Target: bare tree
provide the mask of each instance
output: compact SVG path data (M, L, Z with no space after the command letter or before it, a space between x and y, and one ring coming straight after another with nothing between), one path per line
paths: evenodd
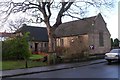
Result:
M57 2L53 0L25 0L19 1L19 0L14 1L10 0L2 0L4 1L0 1L0 7L1 5L0 12L0 16L5 15L4 17L5 21L11 13L25 12L29 12L32 11L32 13L36 12L36 15L33 16L36 16L36 21L43 22L46 24L49 38L49 52L53 52L54 48L53 50L54 37L53 39L54 34L54 30L61 24L62 24L62 17L65 16L71 16L69 17L80 19L80 15L82 15L82 16L93 9L94 8L98 9L99 10L103 8L109 8L113 6L113 0L109 1L111 0L62 0L58 2ZM52 16L53 16L56 18L54 24L52 25L51 26L50 21ZM55 16L55 12L51 11L55 9L57 9L57 15ZM37 13L38 12L40 13ZM41 15L43 16L40 16Z
M8 24L11 32L12 31L13 32L19 29L22 25L23 24L26 22L28 22L28 20L24 18L21 18L13 20L8 20Z

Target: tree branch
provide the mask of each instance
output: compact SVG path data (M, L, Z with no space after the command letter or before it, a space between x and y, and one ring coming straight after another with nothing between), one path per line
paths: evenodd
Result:
M51 12L50 8L51 4L52 3L48 3L47 7L49 15L48 13L48 18L49 20L52 14L51 13Z
M61 2L62 4L62 6L57 16L56 23L52 26L55 28L59 26L62 22L61 19L63 15L64 12L68 10L73 3L74 2ZM68 4L68 5L67 6L67 4Z
M29 2L29 5L33 5L39 7L39 6L40 5L36 4Z
M73 18L79 19L81 18L73 16L67 12L68 13L63 15L65 16L69 16Z

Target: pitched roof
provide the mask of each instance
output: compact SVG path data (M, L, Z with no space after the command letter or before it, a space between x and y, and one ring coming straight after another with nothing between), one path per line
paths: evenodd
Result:
M12 33L4 32L0 32L0 37L10 37L14 34Z
M47 29L45 27L41 27L31 26L23 25L23 27L22 27L14 33L22 32L22 33L26 32L30 32L30 34L29 39L33 41L39 41L44 42L48 42L48 38Z
M60 25L58 27L55 31L56 38L57 37L61 37L70 36L79 35L86 34L92 31L92 27L94 27L92 25L93 21L97 18L98 15L102 15L100 14L97 15L97 16L93 16L91 17L85 18L78 20L67 22Z

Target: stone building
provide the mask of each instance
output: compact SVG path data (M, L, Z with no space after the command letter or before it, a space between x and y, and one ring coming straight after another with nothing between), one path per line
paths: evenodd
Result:
M99 13L98 15L86 18L85 18L78 20L67 22L62 24L57 27L55 31L55 35L54 37L56 40L56 42L54 42L56 45L56 47L69 48L69 52L67 53L68 55L70 51L71 52L75 53L79 53L86 52L86 51L91 54L100 54L108 52L111 48L110 36L111 36L107 28L107 25L103 18L101 14ZM32 52L42 52L40 51L47 52L48 50L48 38L47 29L44 27L39 27L23 25L24 26L19 29L14 33L18 34L26 32L30 32L29 42Z
M31 51L35 53L40 52L47 52L48 50L48 38L47 29L44 27L43 27L29 26L25 24L24 25L14 33L17 35L23 35L23 33L28 32L30 33L28 40Z
M56 46L68 48L71 47L73 47L71 51L78 53L80 52L78 51L82 52L87 50L90 54L101 54L109 51L111 47L110 36L111 36L107 28L107 25L103 18L101 14L99 13L98 15L86 18L80 19L82 20L78 20L67 22L62 24L55 30L56 40Z

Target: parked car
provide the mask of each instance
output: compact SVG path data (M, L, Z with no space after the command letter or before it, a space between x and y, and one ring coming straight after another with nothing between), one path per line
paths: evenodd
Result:
M112 49L110 52L105 54L105 59L109 62L107 63L111 63L113 61L120 61L120 49Z

